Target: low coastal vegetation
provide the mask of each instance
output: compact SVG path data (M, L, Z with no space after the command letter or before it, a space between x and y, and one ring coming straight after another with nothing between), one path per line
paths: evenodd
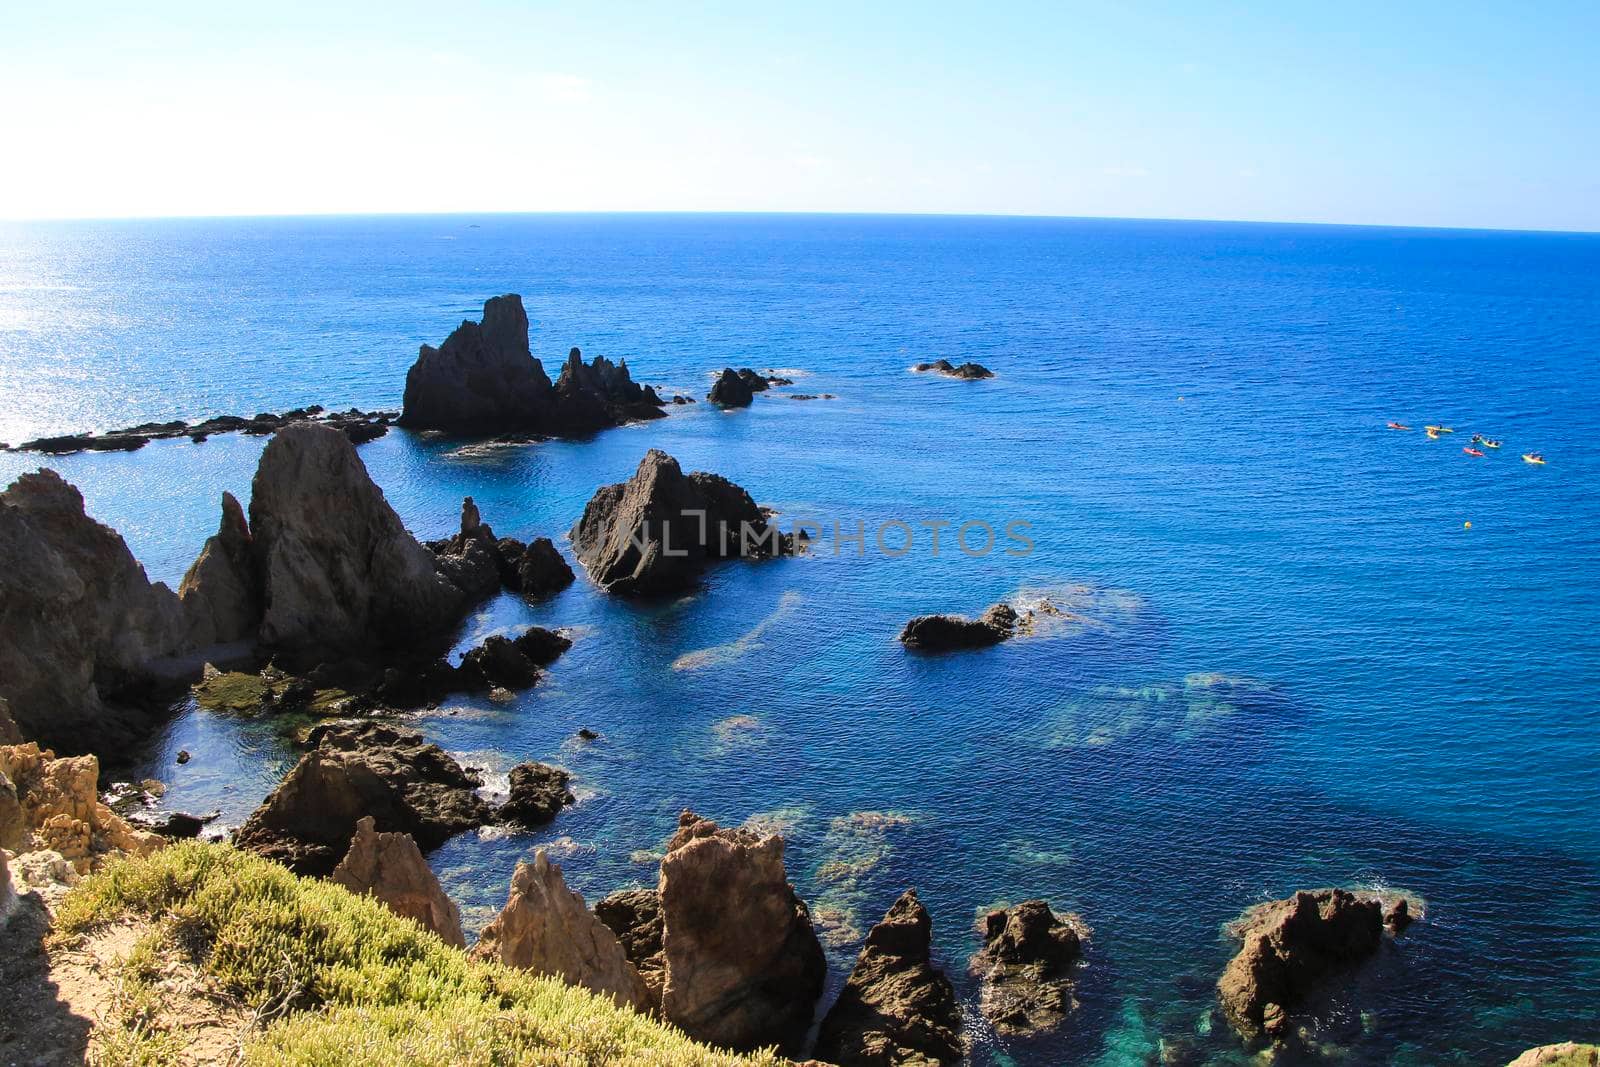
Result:
M183 1036L159 1025L157 980L175 968L190 968L245 1009L242 1017L265 1024L243 1036L243 1062L250 1064L405 1063L419 1067L464 1063L719 1065L781 1063L771 1054L740 1056L712 1051L672 1028L562 982L474 959L371 899L358 896L333 883L296 876L280 866L229 846L184 842L143 858L121 859L81 884L59 907L55 938L63 942L84 938L113 923L131 923L142 932L120 968L120 997L131 1009L117 1014L97 1037L96 1054L100 1063L178 1063Z

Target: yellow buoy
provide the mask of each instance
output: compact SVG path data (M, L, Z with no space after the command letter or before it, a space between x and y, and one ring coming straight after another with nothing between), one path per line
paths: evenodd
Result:
M1464 528L1469 529L1473 526L1470 520L1464 522Z

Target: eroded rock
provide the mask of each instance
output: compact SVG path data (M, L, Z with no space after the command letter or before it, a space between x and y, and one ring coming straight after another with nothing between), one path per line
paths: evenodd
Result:
M916 617L907 622L898 639L908 647L926 651L946 651L987 647L1009 639L1015 634L1018 622L1017 613L1007 603L996 603L976 619L940 614Z
M652 1007L659 1008L665 976L665 963L662 947L663 928L660 892L654 889L617 890L598 901L594 908L596 916L616 935L626 954L646 985Z
M165 844L161 837L132 827L101 801L98 791L99 763L95 756L58 757L51 751L32 742L0 747L0 847L19 853L54 851L81 874L98 868L108 857L120 854L146 855Z
M180 584L178 595L190 617L191 631L190 643L195 646L254 639L262 614L262 594L249 527L242 507L231 493L223 492L219 531L207 540L200 555L191 566Z
M583 897L566 886L560 866L550 863L545 849L538 849L533 863L519 863L512 879L508 902L496 918L483 930L472 954L480 958L497 959L508 966L561 978L565 982L612 998L616 1003L643 1012L653 1009L652 996L614 933L586 908Z
M1508 1067L1600 1067L1600 1046L1570 1042L1536 1047L1525 1051L1512 1062Z
M360 895L372 895L397 914L415 921L453 946L465 948L459 909L444 892L413 838L406 833L381 833L376 830L374 817L366 816L359 819L345 855L331 874L331 880Z
M1082 952L1081 921L1075 916L1058 916L1044 900L1028 900L1012 907L987 912L981 924L985 945L971 960L970 969L983 980L979 1007L999 1032L1010 1034L1033 1034L1056 1029L1076 1007L1073 974Z
M662 1015L696 1039L743 1051L771 1044L792 1049L806 1033L826 975L825 961L807 909L788 882L783 862L783 839L776 835L761 836L745 828L719 829L715 823L685 811L661 865L660 886L665 970Z
M425 742L420 734L380 723L318 725L309 735L309 751L238 831L234 843L288 866L297 873L325 875L343 858L362 816L373 816L376 830L409 834L422 849L430 851L458 832L488 823L493 816L490 807L475 791L482 782L436 745Z
M821 1023L814 1056L842 1067L896 1067L909 1064L958 1064L965 1054L960 1007L951 981L930 962L931 918L913 891L908 890L893 904L882 921L872 928L841 994Z
M574 803L575 798L569 787L570 775L565 770L536 762L517 764L509 773L509 799L497 810L497 819L533 829L549 822L566 806Z
M744 489L715 474L696 472L684 476L676 460L660 450L650 449L629 481L602 487L593 495L571 537L579 559L595 582L611 593L648 596L679 592L693 586L709 562L731 558L758 559L794 552L793 538L768 525L767 516Z

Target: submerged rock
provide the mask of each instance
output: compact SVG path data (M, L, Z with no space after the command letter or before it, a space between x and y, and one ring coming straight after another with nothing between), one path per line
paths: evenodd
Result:
M679 592L692 587L709 562L732 558L764 558L794 552L793 538L768 525L767 517L744 489L715 474L696 472L684 476L676 460L657 449L649 450L628 482L603 486L593 495L571 536L575 550L593 580L609 592L627 595L655 595Z
M898 639L908 647L928 651L944 651L987 647L1009 639L1016 633L1018 617L1014 609L1004 603L996 603L976 620L952 615L933 615L916 617L906 623Z
M556 977L570 985L579 986L642 1012L651 1010L653 1002L648 989L613 932L585 907L583 897L566 886L560 866L550 863L545 850L538 849L533 863L519 863L512 879L508 901L497 917L483 930L472 954L478 958L495 959L509 966Z
M235 843L305 874L327 875L344 856L362 816L373 816L376 830L410 834L424 851L433 849L458 832L491 822L491 807L474 791L483 783L437 746L425 742L420 734L377 722L316 726L309 738L311 749L237 832Z
M533 828L549 823L566 806L574 803L575 798L569 787L570 775L564 770L537 762L516 765L509 774L509 797L496 813L499 820Z
M1381 945L1385 929L1383 903L1374 897L1359 897L1341 888L1297 892L1293 897L1252 908L1232 929L1244 942L1217 984L1222 1011L1237 1031L1249 1038L1263 1033L1276 1038L1287 1028L1287 1015L1322 981L1371 957Z
M837 1002L822 1021L814 1056L842 1067L893 1067L904 1064L957 1064L963 1059L962 1016L954 988L947 976L932 965L930 955L931 917L911 889L898 898L880 923L873 927Z
M918 372L936 372L945 376L967 380L979 380L995 377L994 373L987 368L975 362L967 362L958 366L953 364L947 359L942 358L932 362L926 362L915 365L914 370Z
M709 401L723 408L746 407L752 403L754 390L750 382L731 368L724 368L713 385L707 397Z
M1028 1034L1044 1032L1058 1027L1076 1006L1073 973L1082 951L1080 923L1075 916L1058 917L1044 900L1028 900L1010 908L989 911L982 923L985 945L971 960L970 970L982 978L981 1011L1002 1034Z
M331 874L331 880L357 894L373 896L398 915L414 920L455 947L465 948L459 909L444 892L413 838L406 833L379 833L372 816L359 818L345 856Z
M191 627L178 597L163 583L151 583L119 534L86 515L81 493L49 469L22 475L0 495L0 694L20 735L65 752L121 750L141 733L150 717L132 706L144 688L166 679L160 661L183 650Z
M776 835L761 836L745 828L719 829L715 823L685 811L661 865L660 883L665 971L662 1014L695 1039L743 1051L773 1044L792 1049L807 1031L826 976L825 960L806 907L787 880L783 859L783 839Z
M614 365L600 356L586 366L578 349L572 348L558 382L552 384L540 361L532 356L528 339L528 320L519 295L509 294L487 300L481 322L464 321L437 349L424 344L407 376L400 424L409 428L440 430L461 435L490 435L505 432L557 436L580 436L636 419L660 417L662 403L653 391L632 381L625 361Z

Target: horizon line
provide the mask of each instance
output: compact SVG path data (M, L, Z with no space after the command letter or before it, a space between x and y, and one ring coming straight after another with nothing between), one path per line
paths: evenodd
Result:
M529 216L691 216L1000 219L1106 222L1150 222L1440 231L1445 232L1598 236L1600 230L1500 226L1434 225L1382 222L1347 222L1295 219L1239 219L1211 217L1084 215L1001 212L822 211L731 209L584 209L562 210L487 209L435 211L330 211L163 215L0 216L0 224L107 222L158 222L389 218L459 218Z

